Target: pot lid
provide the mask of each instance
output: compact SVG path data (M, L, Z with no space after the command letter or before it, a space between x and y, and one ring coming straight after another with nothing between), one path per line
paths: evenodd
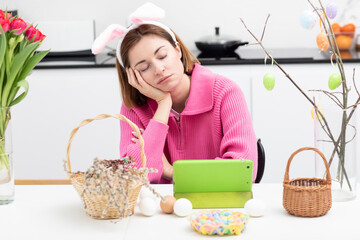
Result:
M206 43L211 44L224 44L230 41L238 41L240 40L236 40L235 37L227 35L220 35L220 27L215 27L215 34L213 35L202 37L198 42Z

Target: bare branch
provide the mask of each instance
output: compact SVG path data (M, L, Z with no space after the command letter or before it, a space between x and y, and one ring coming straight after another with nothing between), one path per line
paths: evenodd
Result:
M354 138L355 138L357 134L357 130L355 126L350 124L347 125L351 127L354 129L354 134L352 138L348 141L345 143L347 144L354 140Z
M360 102L358 102L346 108L347 109L354 108L352 107L357 107L360 103Z
M355 67L353 70L353 81L354 87L358 95L359 97L360 95L360 94L357 88L357 86L355 80Z
M308 91L320 92L324 93L327 96L333 101L342 109L344 109L344 108L341 102L337 97L337 96L332 93L325 90L321 90L322 89L318 90L310 90Z
M270 16L270 14L268 14L268 15L265 22L262 34L260 41L262 42L264 35L267 25L268 20Z

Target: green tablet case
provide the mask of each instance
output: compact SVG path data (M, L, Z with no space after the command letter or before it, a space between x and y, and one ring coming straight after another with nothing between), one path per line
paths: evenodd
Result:
M252 198L252 181L253 163L251 160L233 159L223 159L221 160L179 160L174 162L173 167L173 183L174 195L176 199L183 198L187 198L192 202L193 208L243 208L246 201Z

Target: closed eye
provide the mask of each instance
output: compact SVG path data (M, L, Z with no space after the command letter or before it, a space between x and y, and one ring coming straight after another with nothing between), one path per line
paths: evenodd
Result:
M141 65L138 69L138 71L143 72L144 72L149 69L150 65L151 64L141 64Z
M144 72L149 69L149 64L148 66L140 70L140 72Z

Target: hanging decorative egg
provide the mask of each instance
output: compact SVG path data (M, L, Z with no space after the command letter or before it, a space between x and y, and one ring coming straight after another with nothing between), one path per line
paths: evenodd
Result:
M302 12L300 16L300 22L302 27L306 29L311 29L315 24L315 18L313 12L309 10L306 10Z
M322 32L318 34L316 38L317 46L318 46L320 50L325 51L327 50L329 46L329 42L327 37L325 33L323 32Z
M338 73L334 73L332 74L331 74L328 81L328 85L331 90L334 90L335 89L341 84L342 80L341 75Z
M275 78L273 74L272 73L268 73L264 75L263 80L264 87L269 91L270 91L274 88L275 82Z
M314 119L322 121L322 115L325 115L324 114L321 108L319 107L317 107L318 111L322 114L321 116L319 113L314 113L316 112L315 108L313 108L311 109L311 113L312 119Z
M332 3L328 3L326 7L326 12L327 16L331 19L334 19L336 17L337 13L337 5L335 3L331 2Z

